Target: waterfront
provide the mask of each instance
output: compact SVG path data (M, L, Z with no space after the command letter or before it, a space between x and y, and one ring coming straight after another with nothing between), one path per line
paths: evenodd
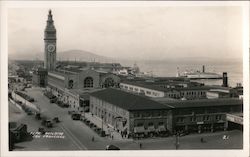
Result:
M232 86L236 86L237 83L243 83L243 65L242 60L237 59L233 60L227 60L223 61L210 59L202 60L188 59L190 60L174 59L176 60L156 61L124 61L123 60L122 65L128 65L132 66L135 63L139 66L140 70L144 72L150 72L152 71L154 75L164 77L175 77L177 73L177 67L179 67L179 69L180 73L185 71L192 70L198 70L202 71L202 65L205 65L206 71L209 72L214 72L220 74L222 74L222 72L226 72L228 73L228 77L229 85ZM203 80L202 82L206 84L207 85L219 85L223 84L221 79L216 79L218 80Z

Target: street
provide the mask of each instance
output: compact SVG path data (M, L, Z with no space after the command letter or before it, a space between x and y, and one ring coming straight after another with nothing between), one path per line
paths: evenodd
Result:
M62 132L64 137L64 138L34 138L30 141L21 142L16 144L16 151L25 150L104 150L107 145L112 144L118 146L122 150L167 150L176 149L175 144L175 137L160 138L156 138L137 140L132 141L124 140L113 140L108 137L100 137L92 130L81 121L73 121L68 113L69 109L60 107L55 104L51 104L47 98L42 94L42 89L38 88L29 88L31 89L26 89L26 93L31 96L35 99L35 103L41 110L41 117L45 116L50 119L52 119L57 116L61 122L53 124L55 125L51 128L45 128L47 132ZM243 133L237 129L232 131L220 132L199 134L195 134L184 136L179 139L180 144L178 149L242 149L243 141ZM28 132L37 132L39 127L41 127L41 121L35 119L34 115L28 115L24 112L19 110L15 105L9 103L10 111L10 121L17 121L28 125ZM224 140L222 138L224 134L229 135L230 139ZM203 138L205 142L201 143L199 139ZM95 141L91 141L92 137L94 137ZM140 149L140 142L142 147Z

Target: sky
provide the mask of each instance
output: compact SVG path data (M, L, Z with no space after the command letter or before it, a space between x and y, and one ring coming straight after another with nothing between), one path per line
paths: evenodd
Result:
M63 8L51 8L56 29L57 29L57 52L69 50L85 50L99 55L116 58L129 59L161 59L178 58L182 57L187 58L229 58L242 58L242 11L240 7L234 6L199 6L187 7L175 6L169 7L165 6L129 7L102 7ZM49 8L13 8L8 10L8 47L10 55L36 53L44 53L44 44L43 37Z

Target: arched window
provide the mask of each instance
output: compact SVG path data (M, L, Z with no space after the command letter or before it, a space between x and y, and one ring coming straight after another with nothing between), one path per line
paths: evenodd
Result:
M85 77L84 84L84 88L93 88L93 78L91 77L87 77L86 79Z
M71 89L73 88L73 80L69 80L68 84L68 88Z
M115 83L113 79L109 77L110 78L106 78L103 85L105 88L112 87L116 86L115 85Z

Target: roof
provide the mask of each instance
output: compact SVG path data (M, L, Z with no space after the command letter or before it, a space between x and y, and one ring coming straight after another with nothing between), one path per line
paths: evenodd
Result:
M177 91L181 91L198 90L208 90L212 88L213 87L207 86L202 86L182 87L168 88L164 88L164 87L160 85L155 85L158 83L150 82L139 82L133 81L135 82L131 81L122 81L124 82L120 82L122 83L136 86L144 88L146 88L159 91L166 92L173 91L173 90ZM167 82L166 81L165 85L176 86L179 84L190 84L187 82L179 82L175 84L177 85L172 85L171 83Z
M171 107L162 104L145 97L137 95L120 90L112 88L108 88L103 90L91 93L89 94L92 96L100 99L112 104L129 111L134 110L149 110L166 109L170 109Z
M157 101L168 106L171 106L175 108L181 108L198 107L205 107L222 106L226 106L239 105L243 105L243 101L242 99L234 98L222 98L218 99L206 99L192 100L188 100L168 101Z

